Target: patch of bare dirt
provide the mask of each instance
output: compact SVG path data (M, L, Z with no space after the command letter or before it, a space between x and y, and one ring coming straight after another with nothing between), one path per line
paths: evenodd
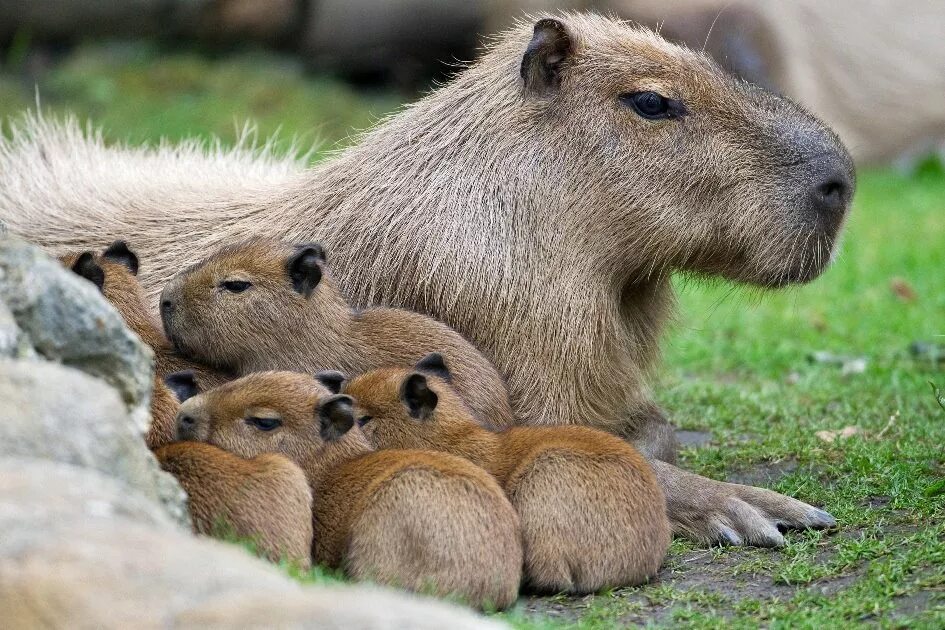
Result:
M709 443L712 439L712 433L708 431L686 430L676 430L675 434L681 446L700 447Z
M797 460L791 458L773 462L763 462L742 470L737 471L728 475L727 481L747 485L769 487L784 477L795 472L799 466Z
M577 622L591 609L603 603L608 609L607 621L620 626L655 624L671 624L673 611L690 603L698 608L721 610L723 615L742 600L757 600L770 603L788 600L805 591L831 597L852 586L865 573L866 565L859 566L844 574L831 576L807 584L787 584L776 582L770 571L765 568L765 560L781 552L754 548L729 548L720 553L718 549L701 549L670 557L654 582L644 587L617 590L610 596L565 597L560 595L549 597L532 596L523 599L522 605L528 615L564 622ZM933 590L905 596L898 600L894 617L905 617L945 601L945 594ZM770 482L795 470L797 463L788 461L764 465L735 477L743 483ZM836 544L839 540L859 538L865 530L849 526L831 534L832 544L827 544L815 554L814 561L819 564L828 562L836 555ZM883 529L887 535L907 535L919 530L915 524L892 524ZM668 600L660 586L673 587L672 595Z

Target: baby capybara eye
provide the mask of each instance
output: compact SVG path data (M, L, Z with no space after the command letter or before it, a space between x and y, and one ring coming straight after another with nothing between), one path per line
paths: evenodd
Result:
M280 427L282 423L279 419L262 417L251 417L247 419L247 423L257 429L268 432Z
M242 293L251 287L253 284L247 281L235 280L225 280L220 283L220 287L232 293Z

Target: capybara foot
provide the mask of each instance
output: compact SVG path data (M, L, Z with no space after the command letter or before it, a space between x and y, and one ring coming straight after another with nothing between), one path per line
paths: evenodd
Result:
M836 519L826 511L770 490L744 485L720 482L686 472L663 462L652 462L666 495L668 512L674 533L704 544L748 545L762 547L782 547L785 543L783 531L791 529L827 528L836 526Z

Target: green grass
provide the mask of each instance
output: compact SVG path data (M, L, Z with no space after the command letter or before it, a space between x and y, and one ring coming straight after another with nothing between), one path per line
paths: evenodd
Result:
M720 479L764 463L794 461L798 467L772 485L774 489L827 508L841 523L839 534L791 534L789 546L778 555L760 551L748 557L776 583L805 585L842 576L854 576L848 586L829 597L815 596L807 588L778 604L742 601L735 610L706 606L676 625L708 628L720 622L750 625L761 618L773 626L835 626L869 620L897 626L941 625L945 614L945 537L942 483L945 474L945 419L928 382L945 383L945 365L911 356L908 348L915 340L945 344L945 175L932 164L909 174L873 171L862 174L842 253L834 267L812 285L761 297L731 286L682 285L681 319L666 346L666 366L657 397L682 428L712 431L712 444L684 452L685 466ZM865 373L844 375L838 366L808 362L808 354L820 350L868 359ZM928 606L893 620L898 601L924 591L931 595ZM858 426L864 433L839 443L827 444L816 436L816 431L837 429ZM914 300L903 300L890 287L899 278L914 290Z
M836 532L790 533L785 550L697 549L681 540L674 543L663 582L638 589L624 589L576 600L561 597L542 600L534 613L530 601L501 616L522 628L602 628L632 622L683 628L749 627L832 628L870 623L888 627L943 627L945 618L945 408L939 407L929 381L945 389L945 363L909 355L914 340L945 344L945 173L932 162L912 173L873 170L862 174L842 253L835 265L813 284L769 295L727 285L680 280L680 316L665 345L665 364L656 388L658 399L681 428L711 433L708 445L683 451L684 466L714 477L736 479L770 469L777 471L766 486L829 509L841 524ZM38 79L42 102L55 111L73 111L105 128L107 138L142 142L216 135L231 143L244 121L256 121L262 137L278 132L287 145L294 136L306 144L319 137L330 147L398 105L397 97L359 94L332 80L306 77L292 62L252 52L214 60L189 52L163 54L151 45L86 47ZM15 72L19 62L14 58L0 74L0 117L32 104L34 87ZM807 360L816 350L867 359L864 373L844 375L840 367ZM863 432L843 442L825 443L815 432L857 426ZM298 578L321 583L337 581L339 576L317 569ZM895 278L905 282L915 292L912 300L901 299L890 286Z

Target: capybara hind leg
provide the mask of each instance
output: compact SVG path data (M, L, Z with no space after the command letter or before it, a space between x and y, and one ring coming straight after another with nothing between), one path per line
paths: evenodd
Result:
M522 560L521 540L517 515L498 488L487 490L465 478L444 477L433 471L411 470L397 476L373 493L371 503L354 524L345 562L347 573L357 579L366 579L414 591L454 597L473 607L505 609L516 601L521 580Z
M670 530L663 497L652 475L615 458L579 456L558 453L544 456L536 461L529 472L520 479L513 494L513 501L522 521L526 558L526 582L535 590L592 593L608 587L629 586L644 583L658 571L670 542Z

